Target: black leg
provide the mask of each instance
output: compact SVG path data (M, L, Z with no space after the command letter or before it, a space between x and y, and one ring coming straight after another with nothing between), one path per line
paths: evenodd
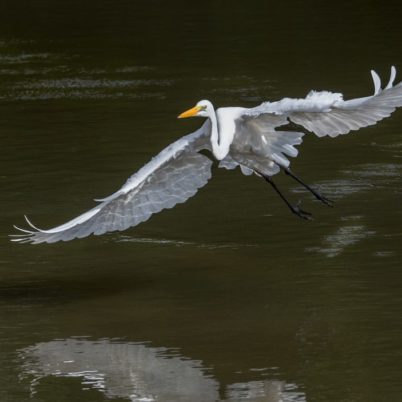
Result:
M291 212L295 214L301 218L307 220L312 220L312 214L303 210L297 205L295 206L290 203L281 192L273 181L270 176L262 175L264 174L259 173L273 188L281 198L284 201L291 211Z
M291 172L289 168L282 167L285 173L294 179L308 190L320 201L328 206L333 207L333 201L320 194L320 193L312 188L298 177Z

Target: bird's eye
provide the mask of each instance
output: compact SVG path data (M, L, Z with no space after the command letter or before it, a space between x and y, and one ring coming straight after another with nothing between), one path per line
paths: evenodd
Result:
M207 108L207 106L205 105L201 106L200 109L201 111L205 111Z

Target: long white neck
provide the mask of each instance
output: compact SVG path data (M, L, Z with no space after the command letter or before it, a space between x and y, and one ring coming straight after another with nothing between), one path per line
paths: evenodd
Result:
M219 133L219 131L216 112L213 108L210 114L209 112L209 117L211 121L211 140L212 150L213 154L217 160L221 160L225 158L229 151L230 143L228 144L223 137L223 133Z

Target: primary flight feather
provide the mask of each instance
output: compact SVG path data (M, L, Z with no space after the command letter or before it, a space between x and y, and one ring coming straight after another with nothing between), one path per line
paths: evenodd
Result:
M290 203L280 191L272 180L272 176L282 170L312 192L315 197L327 205L333 203L298 178L289 168L288 156L297 157L298 151L295 146L301 144L304 133L280 129L290 121L317 135L334 137L371 125L388 116L398 107L402 106L402 82L393 86L397 70L393 66L388 84L382 90L379 76L371 70L374 86L374 95L345 101L342 94L325 91L312 91L303 99L286 98L275 102L265 102L255 108L229 107L214 109L212 103L206 100L198 102L196 106L177 117L181 118L199 116L207 118L201 128L169 145L136 173L128 179L121 189L105 199L100 200L97 206L65 224L46 230L38 229L26 218L29 229L15 228L22 232L13 236L13 241L24 243L50 243L86 237L91 234L98 235L117 230L121 231L145 221L153 214L187 200L209 181L211 174L212 160L199 151L208 149L219 162L219 166L229 169L239 166L244 174L249 175L254 173L266 180L280 196L293 213L304 219L311 219L311 214Z

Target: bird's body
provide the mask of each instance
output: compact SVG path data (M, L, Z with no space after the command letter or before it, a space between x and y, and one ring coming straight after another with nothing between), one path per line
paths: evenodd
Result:
M212 103L206 100L201 101L193 108L183 113L179 117L201 116L207 118L201 128L193 133L183 137L167 147L136 173L128 179L121 189L110 196L101 200L95 208L60 226L47 230L38 229L26 219L31 229L20 229L23 233L15 236L13 240L18 242L47 243L84 237L93 234L99 235L110 231L123 230L147 220L151 215L185 201L196 193L199 188L205 185L211 176L212 160L199 151L209 150L222 168L233 169L239 166L244 174L249 175L254 173L262 177L271 184L292 211L303 218L310 219L310 214L289 203L272 181L272 177L282 169L313 193L314 196L326 204L332 203L298 178L289 169L289 156L296 157L299 151L294 146L301 144L304 133L283 128L291 122L321 137L326 135L333 137L374 124L391 114L397 107L402 106L402 83L393 86L396 70L392 66L390 79L386 87L382 91L379 76L372 70L375 89L372 96L344 101L342 94L325 91L318 92L312 91L303 99L286 98L275 102L265 102L254 108L230 107L214 109Z

